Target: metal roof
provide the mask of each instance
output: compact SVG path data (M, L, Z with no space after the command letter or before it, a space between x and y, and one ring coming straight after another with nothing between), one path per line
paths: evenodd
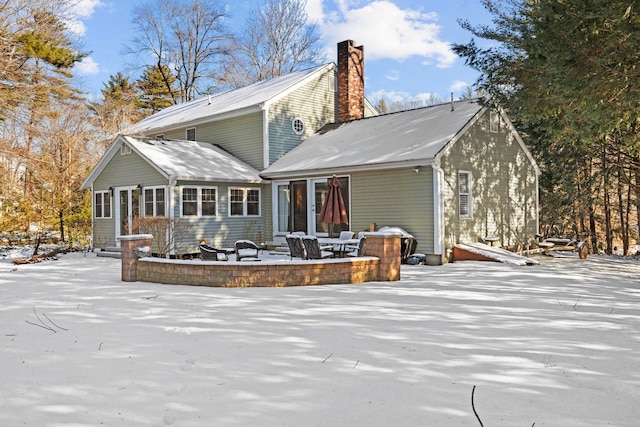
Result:
M262 177L275 178L288 174L309 173L354 168L368 168L410 164L430 164L441 150L482 110L483 106L476 100L466 100L453 103L453 111L451 103L394 113L342 123L327 126L282 157L261 173Z
M164 109L144 119L125 130L123 134L145 134L149 132L161 132L177 127L183 127L203 121L212 121L220 119L252 109L258 111L262 109L264 105L282 96L317 73L327 70L336 66L330 63L320 66L255 83L245 87L214 95L206 96L200 99L175 105Z
M129 136L123 136L132 149L142 156L151 164L168 177L180 180L236 182L249 182L258 183L263 181L259 175L259 171L238 159L222 149L212 144L194 141L174 140L159 140L147 138L137 138Z

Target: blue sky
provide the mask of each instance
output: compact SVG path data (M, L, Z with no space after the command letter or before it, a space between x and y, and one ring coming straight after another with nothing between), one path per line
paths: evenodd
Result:
M318 23L321 34L321 41L328 61L335 61L336 42L348 39L365 46L365 94L373 103L383 97L389 102L427 99L433 93L447 100L451 92L458 94L464 87L473 83L478 74L464 65L464 61L454 55L450 48L450 43L467 43L472 35L461 28L456 20L465 18L476 24L488 23L489 15L477 0L308 0L307 11L310 19ZM140 73L129 68L134 59L124 55L125 45L130 41L132 32L131 13L134 6L142 4L144 0L79 0L75 10L76 19L72 24L85 50L92 53L77 67L78 83L92 97L97 96L110 75L121 72L135 79ZM228 24L232 28L238 28L243 24L248 10L259 4L261 0L226 0L231 19Z

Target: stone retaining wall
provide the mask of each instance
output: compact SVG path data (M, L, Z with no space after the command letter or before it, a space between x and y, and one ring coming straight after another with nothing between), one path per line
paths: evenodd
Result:
M274 260L229 262L193 260L183 260L146 257L139 258L137 249L151 244L149 235L128 236L121 242L122 254L122 281L141 281L170 284L222 287L275 287L332 284L353 284L374 281L395 281L400 279L400 235L367 232L367 256L355 258L343 258L319 260Z

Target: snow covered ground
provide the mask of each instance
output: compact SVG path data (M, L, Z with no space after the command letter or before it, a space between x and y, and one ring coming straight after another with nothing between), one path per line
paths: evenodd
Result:
M540 258L541 266L518 267L494 263L462 262L440 266L403 266L401 282L290 288L221 289L120 282L120 261L73 252L54 261L19 266L0 260L0 426L11 426L315 426L480 426L472 410L471 393L475 384L475 408L485 426L638 426L640 417L640 263L593 256L586 260Z

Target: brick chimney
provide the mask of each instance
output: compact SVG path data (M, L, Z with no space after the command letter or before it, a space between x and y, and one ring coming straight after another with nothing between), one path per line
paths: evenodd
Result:
M359 119L364 117L364 46L355 47L353 40L347 40L342 42L338 43L337 49L338 69L338 122L344 122Z

